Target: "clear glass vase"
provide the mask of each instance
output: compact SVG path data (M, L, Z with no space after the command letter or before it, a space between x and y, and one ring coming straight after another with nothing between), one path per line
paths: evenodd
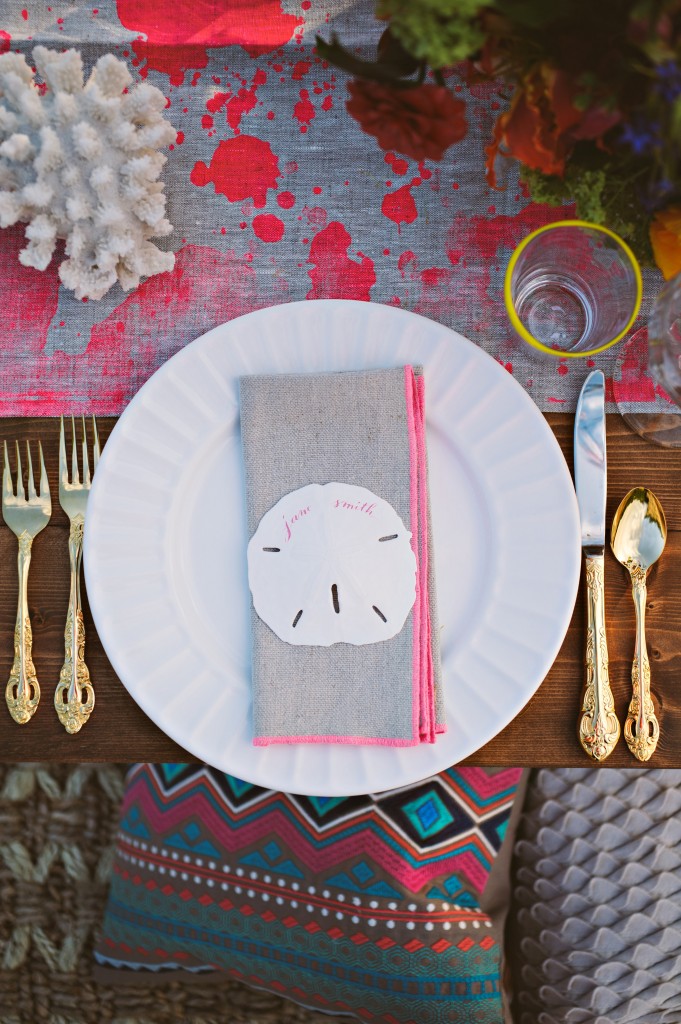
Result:
M634 334L621 351L616 364L613 380L613 392L618 408L626 423L643 438L666 447L681 447L681 273L664 286L655 300L647 326Z

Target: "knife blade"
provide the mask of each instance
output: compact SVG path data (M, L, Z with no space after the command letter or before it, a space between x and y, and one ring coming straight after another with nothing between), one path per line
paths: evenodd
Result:
M598 761L604 761L615 747L620 735L620 726L614 710L614 700L609 680L604 598L604 564L607 475L605 412L605 380L601 370L593 370L586 379L578 401L574 432L574 457L575 485L580 515L582 544L584 554L587 595L586 674L578 732L581 745L588 755Z

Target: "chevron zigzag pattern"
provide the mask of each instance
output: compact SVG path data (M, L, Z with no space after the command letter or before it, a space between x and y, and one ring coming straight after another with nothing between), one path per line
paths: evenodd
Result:
M420 784L380 794L346 798L310 798L265 790L201 765L136 765L130 771L122 809L112 885L103 932L96 954L99 964L120 972L220 971L319 1010L354 1014L363 1020L399 1024L455 1021L459 1024L497 1024L501 1017L499 936L478 903L506 828L520 770L451 769Z

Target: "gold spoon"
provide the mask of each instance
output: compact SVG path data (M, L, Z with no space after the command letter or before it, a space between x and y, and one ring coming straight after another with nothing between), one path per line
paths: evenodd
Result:
M639 761L647 761L655 750L659 739L659 725L650 691L650 668L647 654L645 634L646 581L647 571L660 557L665 547L667 532L665 516L659 501L649 489L640 487L631 490L620 504L614 518L611 531L611 546L616 558L630 572L636 615L637 630L632 673L633 692L624 729L625 738L631 752Z

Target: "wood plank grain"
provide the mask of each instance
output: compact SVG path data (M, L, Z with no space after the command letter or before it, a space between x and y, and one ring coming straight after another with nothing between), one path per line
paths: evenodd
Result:
M0 705L0 761L190 761L196 759L163 734L138 707L117 678L99 642L86 601L84 608L87 640L86 656L96 691L96 706L90 721L80 734L68 737L57 720L51 700L63 660L63 633L68 597L68 522L57 503L58 420L36 418L3 420L2 435L9 440L42 439L53 497L53 516L50 525L35 541L29 588L29 603L34 635L34 659L42 692L41 704L33 720L25 727L17 726ZM681 452L668 451L646 443L629 431L617 415L608 416L609 522L621 498L632 486L645 485L655 491L664 506L670 530L667 551L651 574L647 621L653 690L658 700L662 739L650 764L656 767L681 767L681 496ZM583 766L589 763L576 740L576 725L584 677L583 652L585 637L583 587L559 656L533 699L504 731L465 762L480 765L550 765ZM611 679L618 715L623 722L630 695L630 667L634 641L634 610L627 576L608 551L606 558L606 607ZM16 539L4 526L0 529L0 684L8 678L13 656L12 641L16 609ZM573 417L564 413L546 416L571 467ZM637 765L622 740L606 765L627 767ZM105 418L99 421L102 437L106 439L115 421Z

